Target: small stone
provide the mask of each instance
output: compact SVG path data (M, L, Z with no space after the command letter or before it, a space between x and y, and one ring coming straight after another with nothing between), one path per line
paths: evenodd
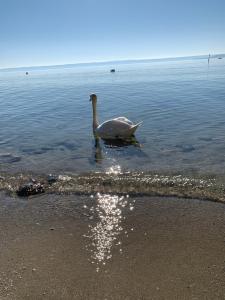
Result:
M49 173L47 180L50 185L54 183L58 180L58 177L54 175L50 174Z
M36 268L34 268L33 267L32 272L36 272Z
M53 227L51 227L50 230L52 230L52 231L56 229Z

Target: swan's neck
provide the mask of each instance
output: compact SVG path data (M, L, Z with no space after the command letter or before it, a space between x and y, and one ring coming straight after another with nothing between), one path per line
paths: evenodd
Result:
M97 104L96 102L92 102L93 112L93 130L94 132L99 125L97 118L97 107L96 103Z

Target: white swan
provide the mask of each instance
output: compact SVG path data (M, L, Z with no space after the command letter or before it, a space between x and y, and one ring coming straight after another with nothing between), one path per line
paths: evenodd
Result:
M106 121L99 125L97 118L97 97L95 94L91 94L90 97L90 101L92 102L93 112L93 132L98 136L104 139L125 139L131 137L135 132L138 127L142 122L135 124L126 118L124 117L120 117L109 120Z

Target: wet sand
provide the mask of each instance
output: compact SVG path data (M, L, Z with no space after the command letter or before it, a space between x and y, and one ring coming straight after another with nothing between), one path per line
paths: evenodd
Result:
M225 299L225 204L206 201L185 199L150 197L128 198L128 205L121 209L122 218L119 225L121 229L116 237L115 243L110 250L112 257L103 265L104 261L98 263L93 257L93 242L90 236L90 229L94 227L99 220L95 209L96 199L88 196L60 195L44 195L32 197L28 199L11 198L2 193L0 197L0 266L0 299L18 300L23 299L130 299ZM119 240L122 245L115 245ZM133 210L128 206L132 203Z

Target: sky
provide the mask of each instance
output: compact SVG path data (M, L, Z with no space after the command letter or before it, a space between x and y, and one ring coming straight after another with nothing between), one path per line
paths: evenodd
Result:
M208 54L225 53L225 0L117 0L0 0L0 68L27 66L50 65L132 59L160 58L167 57L187 56Z

